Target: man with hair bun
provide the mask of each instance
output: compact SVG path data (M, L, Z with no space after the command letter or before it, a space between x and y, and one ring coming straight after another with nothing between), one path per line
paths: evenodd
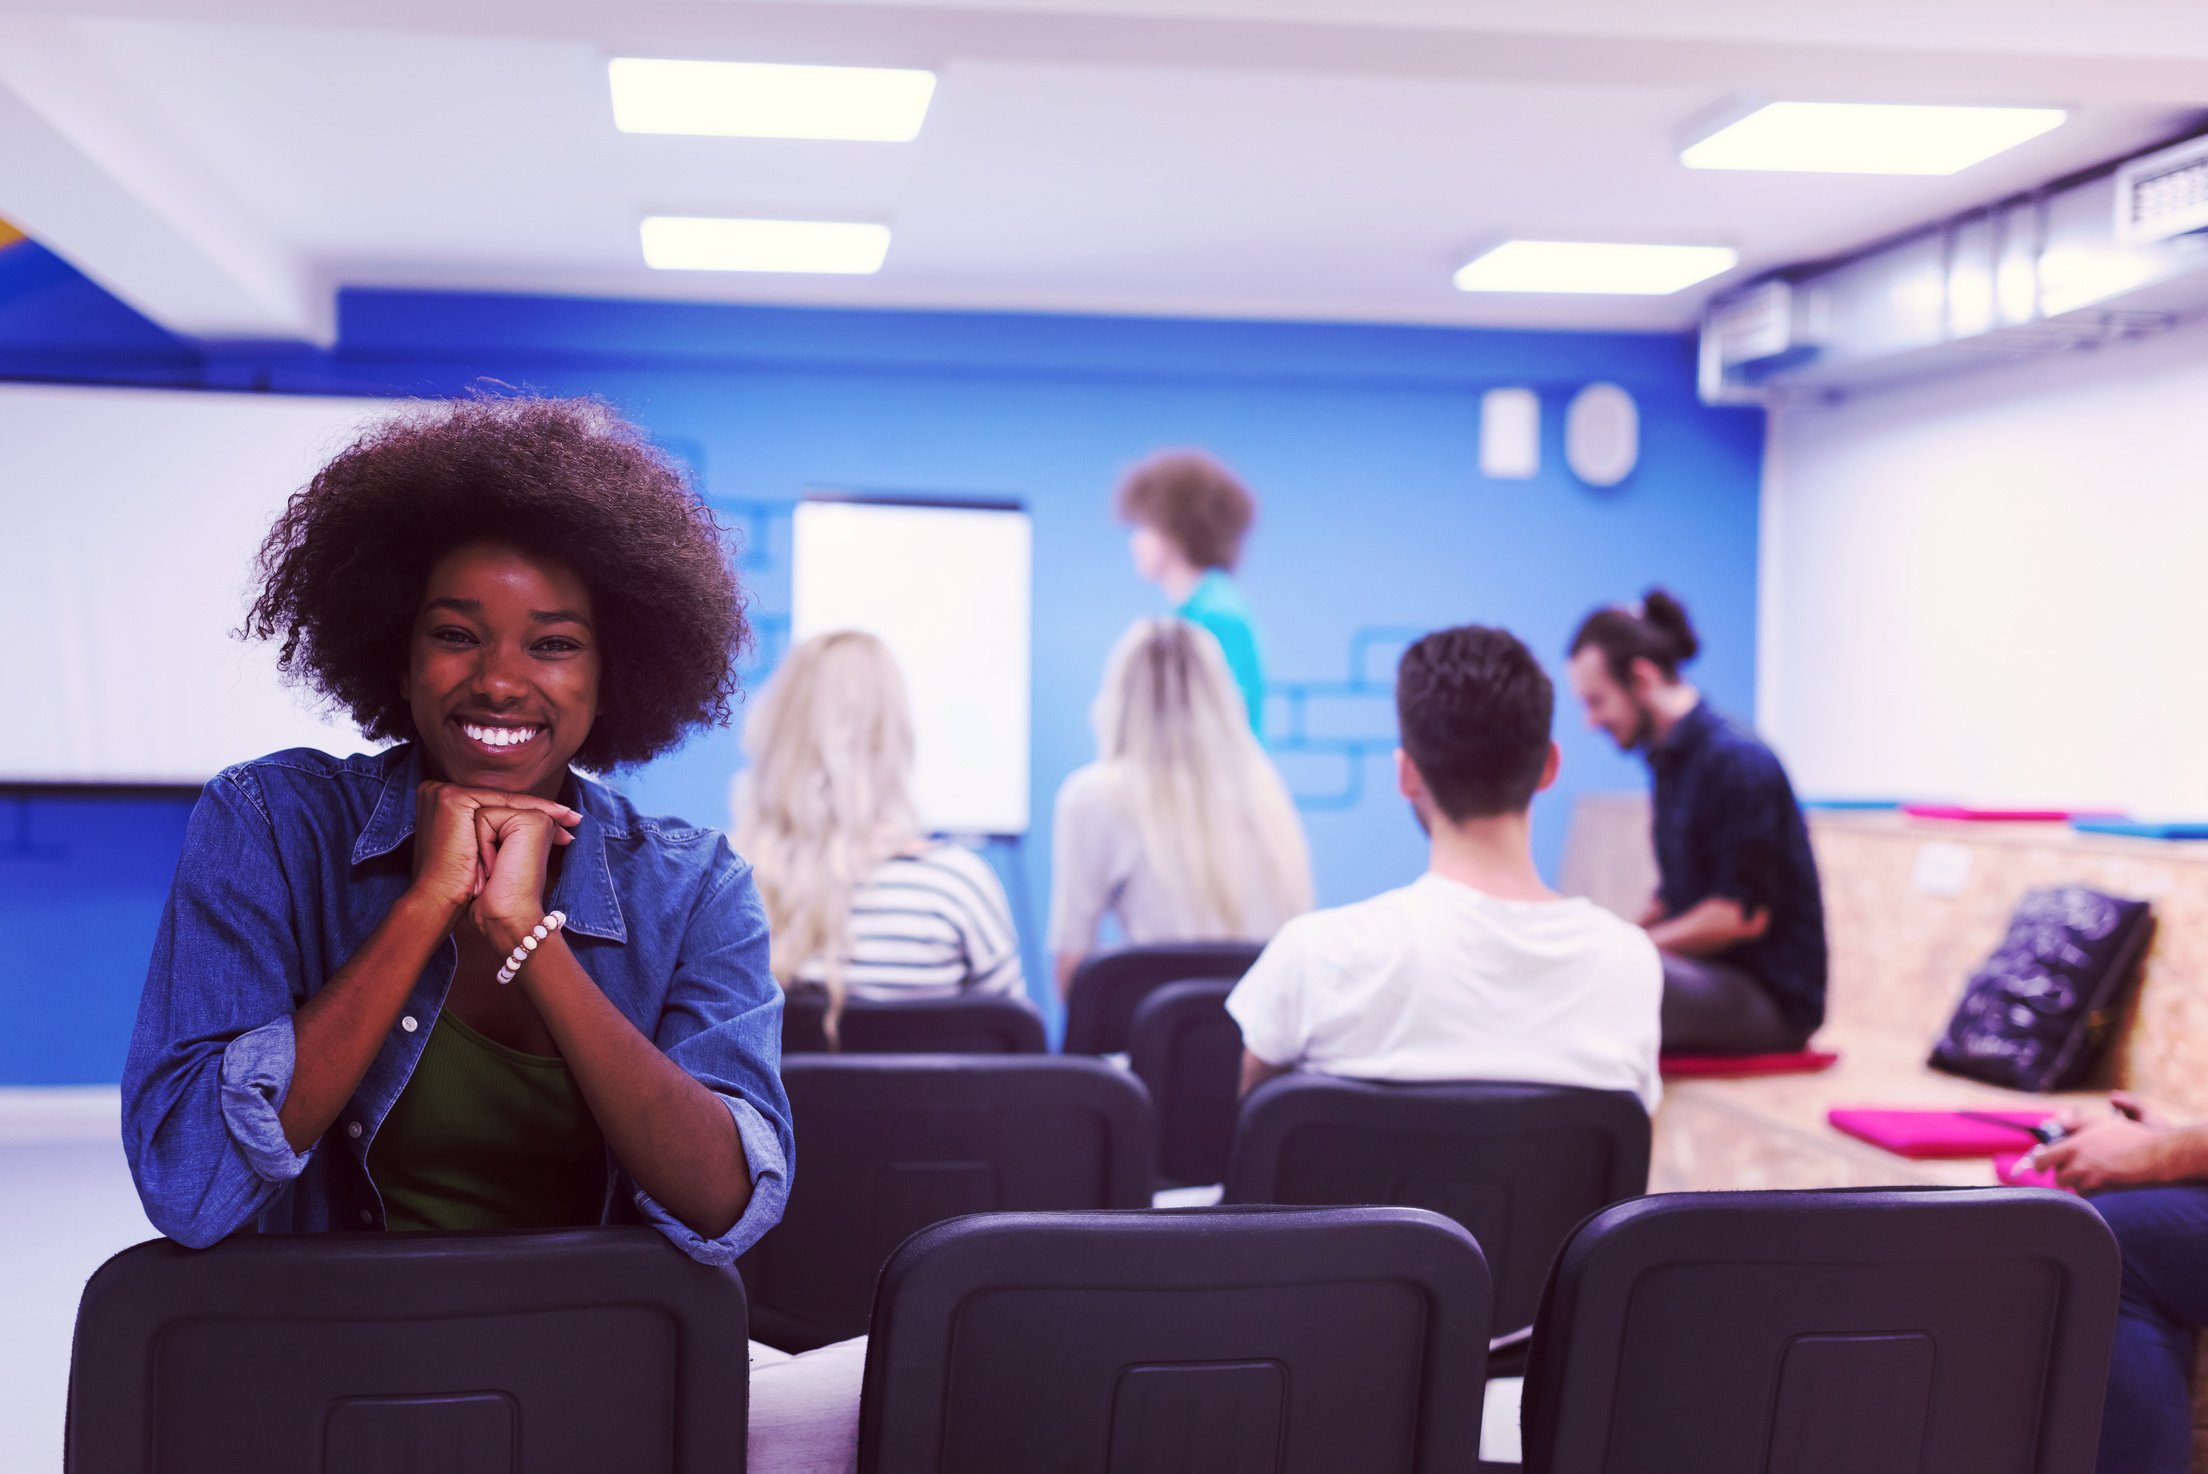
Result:
M1699 641L1681 603L1661 589L1651 589L1638 606L1599 609L1584 620L1571 642L1569 675L1591 725L1608 733L1623 750L1642 752L1652 770L1654 839L1661 886L1642 922L1661 950L1664 964L1663 1045L1668 1052L1736 1055L1799 1050L1823 1022L1827 958L1819 880L1803 814L1779 759L1751 731L1716 712L1678 671L1700 651Z
M1132 527L1130 549L1138 576L1158 586L1175 605L1174 614L1208 631L1218 641L1247 710L1252 731L1261 730L1264 684L1262 661L1250 607L1232 575L1239 562L1242 541L1255 520L1256 499L1230 469L1211 456L1190 449L1159 452L1131 469L1115 491L1114 514Z

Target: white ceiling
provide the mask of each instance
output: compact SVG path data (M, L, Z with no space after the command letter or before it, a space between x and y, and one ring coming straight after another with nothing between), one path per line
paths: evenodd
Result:
M904 0L377 0L112 0L99 6L0 0L0 210L163 323L207 336L328 337L334 287L372 284L696 299L1666 329L1691 323L1703 292L1656 299L1465 296L1449 274L1485 244L1510 235L1728 244L1743 254L1735 275L1830 254L2171 137L2208 108L2208 5L2157 0L1858 0L1814 7L1783 0L1544 0L972 0L956 8ZM2059 130L1948 180L1705 173L1676 164L1677 137L1691 118L1739 96L2063 104L2074 116ZM622 136L612 128L603 63L614 54L931 66L942 79L919 141L901 145ZM652 272L641 264L636 225L647 212L884 220L895 230L886 268L870 279Z

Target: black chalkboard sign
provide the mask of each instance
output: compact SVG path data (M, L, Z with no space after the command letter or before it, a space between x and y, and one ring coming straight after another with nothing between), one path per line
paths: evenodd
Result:
M2138 969L2154 924L2148 902L2110 896L2081 885L2028 891L2012 915L2007 935L1965 984L1962 998L1929 1062L1937 1069L2016 1089L2046 1091L2075 1088L2090 1074L2107 1042L2126 988Z

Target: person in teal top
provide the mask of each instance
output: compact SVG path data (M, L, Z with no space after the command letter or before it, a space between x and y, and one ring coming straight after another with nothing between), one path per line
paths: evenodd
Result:
M1147 459L1128 472L1115 493L1115 512L1133 528L1129 545L1138 575L1159 586L1176 605L1174 613L1206 630L1218 641L1247 708L1252 730L1261 733L1265 684L1260 643L1250 605L1232 575L1238 563L1242 541L1255 519L1256 499L1226 466L1199 451L1168 451Z

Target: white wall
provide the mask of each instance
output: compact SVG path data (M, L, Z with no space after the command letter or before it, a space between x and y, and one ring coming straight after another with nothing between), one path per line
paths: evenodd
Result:
M1789 408L1773 415L1764 497L1759 718L1806 796L1941 797L1993 804L2112 806L2143 814L2208 817L2208 333L2190 325L2156 339L1868 394L1838 406Z
M232 761L301 744L345 754L368 747L346 718L324 714L277 679L274 646L232 639L250 601L254 554L285 499L388 403L371 400L28 385L0 385L0 627L9 631L10 651L0 662L0 781L201 784Z

